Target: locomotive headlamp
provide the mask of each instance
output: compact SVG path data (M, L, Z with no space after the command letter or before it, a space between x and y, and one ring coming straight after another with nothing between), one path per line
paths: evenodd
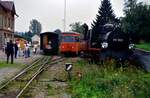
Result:
M104 49L108 47L108 43L107 42L102 42L104 43L101 43L103 49L104 47Z
M129 44L129 49L133 49L135 45L133 44Z

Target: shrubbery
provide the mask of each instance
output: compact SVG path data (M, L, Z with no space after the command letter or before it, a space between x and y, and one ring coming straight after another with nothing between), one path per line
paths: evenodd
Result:
M114 61L108 62L103 65L90 65L86 62L81 60L82 61L78 61L74 66L73 74L73 78L71 82L70 81L70 86L71 90L69 91L73 94L73 98L138 98L147 98L149 95L150 97L150 74L143 71L127 63L126 65L127 67L122 68L124 67L116 68L115 65L116 65ZM78 70L82 74L82 78L80 79L79 80L77 74Z

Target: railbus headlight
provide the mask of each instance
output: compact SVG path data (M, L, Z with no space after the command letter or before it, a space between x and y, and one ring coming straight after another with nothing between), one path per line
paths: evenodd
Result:
M108 48L108 43L106 42L101 43L102 47L102 48L106 49L104 48Z
M73 49L74 49L74 46L70 47Z

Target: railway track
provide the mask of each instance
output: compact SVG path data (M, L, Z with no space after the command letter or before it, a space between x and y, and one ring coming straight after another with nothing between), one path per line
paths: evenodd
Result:
M150 72L150 52L149 51L145 51L140 49L136 49L134 50L133 59L136 60L141 66L141 68L142 66L144 70L148 72Z
M61 58L51 57L46 56L44 57L43 57L34 62L34 63L27 67L18 74L8 81L3 85L0 88L0 98L20 98L20 97L32 82L32 81L36 79L36 77L40 75L40 73L47 69L49 67L53 66L55 64L64 60L64 58L59 57Z

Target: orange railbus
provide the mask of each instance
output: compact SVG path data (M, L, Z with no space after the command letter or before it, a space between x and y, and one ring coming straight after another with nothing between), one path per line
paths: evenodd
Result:
M75 32L62 32L61 35L60 47L59 48L61 53L72 53L79 54L81 50L81 46L80 41L81 43L80 36L82 34Z

